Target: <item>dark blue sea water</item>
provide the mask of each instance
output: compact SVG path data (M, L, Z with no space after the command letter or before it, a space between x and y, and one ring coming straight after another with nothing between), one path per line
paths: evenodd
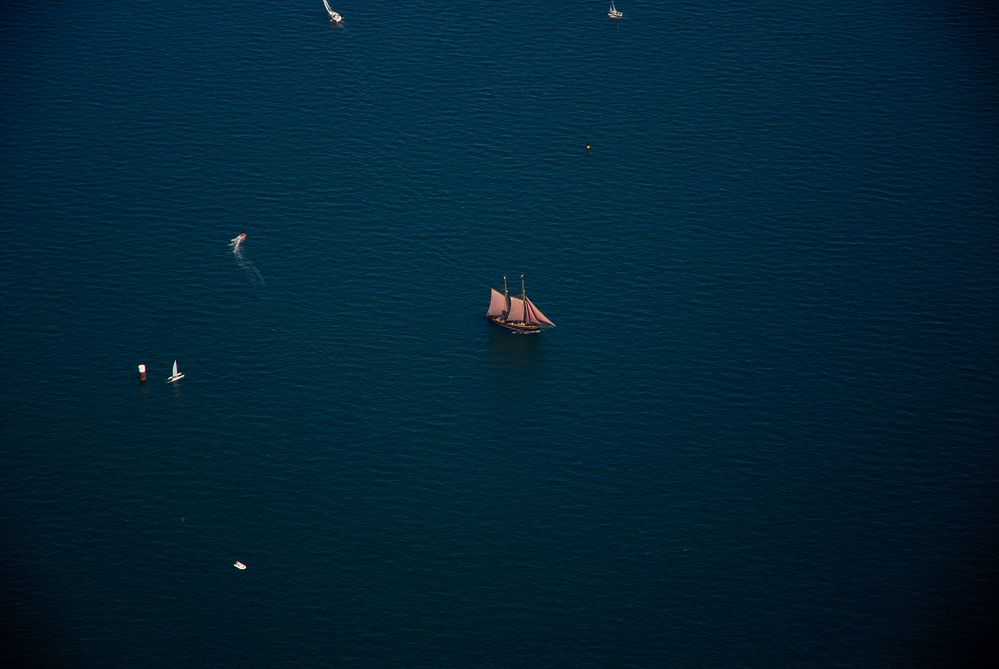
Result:
M997 21L985 2L621 1L624 21L608 21L604 2L333 2L345 24L332 27L318 1L38 3L16 0L0 9L0 594L5 657L19 667L948 667L986 655L997 595L997 204ZM489 287L525 273L531 297L559 327L538 337L512 336L484 320ZM188 377L174 385L163 382L175 357ZM244 257L232 254L227 240L245 230ZM138 384L137 363L150 366L150 381Z

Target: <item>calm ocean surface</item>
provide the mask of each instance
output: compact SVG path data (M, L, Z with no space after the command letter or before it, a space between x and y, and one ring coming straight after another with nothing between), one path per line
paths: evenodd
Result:
M999 24L985 2L659 2L622 0L623 22L608 21L605 2L333 2L345 24L330 26L319 1L38 3L16 0L0 9L0 530L0 640L17 667L954 667L959 654L984 654L996 602L997 500L999 129ZM525 273L530 296L559 327L539 337L512 336L484 320L489 287ZM245 230L244 257L234 256L227 241ZM188 378L164 384L174 357ZM149 383L137 383L137 363L150 366Z

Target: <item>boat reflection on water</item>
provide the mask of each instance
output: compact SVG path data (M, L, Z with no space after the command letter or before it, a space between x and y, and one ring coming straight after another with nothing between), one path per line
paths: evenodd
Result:
M542 345L537 335L546 330L554 328L555 324L526 296L525 276L521 275L521 292L519 296L509 295L506 275L503 279L503 292L492 287L489 308L486 315L489 322L499 328L490 328L489 340L491 366L504 387L521 389L536 388L544 385L542 362ZM518 336L514 335L536 335L532 336Z
M490 326L489 339L490 369L504 385L525 386L536 386L543 383L543 346L541 337L512 336L507 332Z

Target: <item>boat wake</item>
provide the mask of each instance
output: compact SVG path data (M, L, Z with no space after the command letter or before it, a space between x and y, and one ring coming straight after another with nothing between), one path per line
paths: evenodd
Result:
M246 234L242 233L231 240L229 245L237 262L237 266L242 270L247 277L252 286L266 287L266 282L262 273L252 260L247 257L243 251L242 245L246 238Z

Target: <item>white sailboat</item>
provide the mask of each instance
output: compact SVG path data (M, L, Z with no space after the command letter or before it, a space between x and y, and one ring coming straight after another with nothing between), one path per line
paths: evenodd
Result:
M611 0L610 6L608 12L608 16L612 19L621 19L623 16L623 12L619 11L614 4L613 0Z
M184 373L180 372L178 368L178 364L176 358L173 363L171 376L167 380L168 384L174 382L184 378Z
M330 18L330 21L338 24L342 23L342 16L331 8L328 0L323 0L324 6Z

